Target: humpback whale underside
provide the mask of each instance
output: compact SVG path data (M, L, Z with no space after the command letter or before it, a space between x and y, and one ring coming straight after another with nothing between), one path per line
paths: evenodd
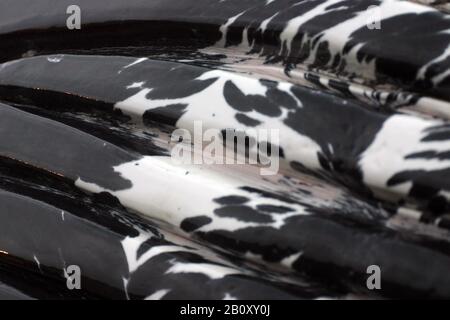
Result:
M450 298L450 6L444 1L414 0L98 0L0 0L0 299L323 299ZM226 152L224 164L214 158L221 147L208 155L204 141L196 141L201 126L200 140L208 130ZM278 162L275 171L266 173L267 160ZM193 161L179 161L173 155L180 152ZM264 132L276 133L276 141L271 140Z

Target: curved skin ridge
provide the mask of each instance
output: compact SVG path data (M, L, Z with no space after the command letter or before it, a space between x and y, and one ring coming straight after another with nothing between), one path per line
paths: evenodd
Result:
M440 1L360 0L226 0L158 0L60 1L5 0L0 3L0 299L257 299L450 298L450 22L448 5ZM256 163L217 163L204 144L195 148L197 131L210 132L220 147L236 135L222 160L249 159L265 147L276 171L269 173L260 153ZM82 11L81 30L69 30L66 25L68 5L78 5ZM367 285L368 267L376 265L382 270L382 290L370 290ZM67 290L69 266L81 269L81 290ZM177 162L174 153L183 153L191 162ZM275 142L260 132L276 132ZM245 157L235 151L245 146ZM203 163L192 163L199 154ZM177 135L189 133L192 139Z

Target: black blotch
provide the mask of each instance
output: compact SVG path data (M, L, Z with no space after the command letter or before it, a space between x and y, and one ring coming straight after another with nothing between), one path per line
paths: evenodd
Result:
M339 81L332 79L331 78L328 82L329 87L338 91L343 94L347 97L353 97L353 95L350 90L350 86L349 83L343 81Z
M256 139L248 135L244 131L240 131L235 129L223 129L221 133L222 140L224 147L233 150L234 154L240 154L248 158L251 147L256 144Z
M321 152L318 152L317 154L319 162L322 168L323 168L328 171L332 170L331 169L330 165L328 161Z
M224 88L224 96L227 102L234 108L239 111L244 112L248 112L252 111L251 103L249 102L247 98L232 81L229 80L225 83Z
M263 154L268 156L268 157L272 156L272 154L274 150L278 150L278 155L280 158L284 158L285 156L283 148L266 141L262 141L258 143L259 152L262 149L264 149L266 153L267 154Z
M359 157L373 141L386 119L385 116L368 110L358 102L350 100L313 90L295 86L291 90L302 102L303 107L290 112L284 122L288 126L300 134L310 138L322 148L318 156L321 166L326 170L335 169L338 173L355 181L361 181L361 173L358 165Z
M304 78L310 82L315 85L315 87L325 90L327 89L320 81L320 76L317 75L312 73L306 73L304 77L306 77Z
M238 205L243 204L249 201L249 199L245 197L241 196L225 196L227 197L223 197L215 199L213 200L217 203L225 205Z
M434 196L436 197L431 198L428 204L428 209L435 214L438 215L448 212L449 208L449 204L446 198L442 196Z
M427 201L438 195L440 190L450 190L450 169L443 169L441 170L430 171L420 170L412 170L399 172L389 179L387 183L388 186L393 186L410 181L413 184L408 196Z
M426 81L416 81L416 75L420 68L436 58L446 49L450 36L441 31L447 30L449 26L448 22L439 12L425 12L423 13L412 13L404 14L382 20L382 30L388 30L384 32L377 32L364 26L352 33L344 49L345 54L360 44L357 55L359 61L369 61L376 58L376 73L379 81L388 81L392 83L407 86L417 91L433 93L449 98L448 86L445 90L435 90L428 80L440 73L442 66L448 65L448 61L437 68L429 67L426 76ZM415 54L410 53L418 48L424 48ZM390 33L389 30L396 30Z
M95 201L100 204L105 204L110 206L119 207L123 210L125 211L126 210L122 205L119 199L115 196L108 192L102 192L98 193L94 193L92 196L94 200Z
M241 123L247 126L253 127L258 125L262 123L261 122L246 115L242 113L237 113L235 116L236 119Z
M331 59L331 54L329 50L329 46L328 41L324 41L319 44L317 49L316 54L315 60L311 67L313 68L317 66L318 67L323 66L328 64L328 63Z
M439 226L437 227L443 228L449 230L450 230L450 215L446 215L441 217L437 224Z
M163 123L169 125L175 126L177 122L181 117L184 113L187 106L186 104L174 104L163 107L160 107L148 110L144 112L143 117L143 121L145 125L151 125L152 122L157 123Z
M429 150L427 151L419 152L411 154L405 157L405 159L416 159L420 158L429 159L436 159L443 160L450 159L450 151L448 151L438 152L433 150Z
M284 213L296 211L294 209L287 207L283 206L265 205L258 205L257 208L259 210L270 213Z
M296 101L289 94L278 89L276 82L265 80L260 80L261 84L267 87L267 91L265 96L259 95L246 95L230 80L224 84L224 96L228 104L235 109L241 112L246 112L255 111L270 117L277 117L282 114L281 107L285 107L291 109L295 108L297 105Z
M217 78L202 80L194 79L206 71L201 68L195 68L190 66L179 67L171 70L159 70L161 73L156 78L154 82L157 85L145 96L149 99L157 100L160 99L172 99L188 97L204 90L215 82Z
M423 142L438 141L449 140L450 138L450 125L446 124L443 124L426 129L425 132L427 132L427 135L423 138L420 140Z
M191 232L196 230L212 222L211 218L207 216L199 216L195 217L189 218L183 220L180 226L182 230L186 231L187 232Z

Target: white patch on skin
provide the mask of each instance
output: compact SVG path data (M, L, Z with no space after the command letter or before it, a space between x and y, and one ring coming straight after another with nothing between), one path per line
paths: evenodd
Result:
M384 0L379 5L368 8L357 13L352 17L336 25L324 30L313 37L309 37L307 32L302 40L304 42L320 37L320 39L312 49L308 58L302 63L306 65L313 63L317 55L317 51L320 43L328 42L330 52L332 56L329 62L329 66L333 61L335 56L339 54L346 59L346 71L350 74L354 73L365 79L375 80L375 68L376 62L374 58L368 62L364 60L360 62L357 58L357 52L364 44L362 43L355 46L347 53L343 55L343 49L345 45L351 38L351 34L357 30L366 27L368 23L375 14L380 16L381 24L384 19L388 19L398 15L413 13L420 13L430 11L435 11L435 9L428 7L412 3L408 1ZM336 6L344 0L329 0L289 20L279 37L281 45L279 55L283 53L284 48L286 48L286 55L289 56L292 47L292 43L297 35L301 31L304 24L321 15L331 12L335 12L346 10L348 6ZM226 30L235 20L233 16L223 27L225 32L222 32L223 37L214 47L225 47L226 34ZM250 51L252 44L248 43L247 37L243 37L243 41L238 45L234 47L235 51L241 50L243 52ZM259 28L264 31L272 18L281 12L277 12L274 16L268 18L262 21ZM450 72L437 77L433 80L438 82L443 80ZM302 4L304 2L298 2L285 10L295 10L295 6ZM336 5L334 8L328 9L331 5ZM246 28L242 33L247 33Z
M302 103L298 98L298 97L293 94L291 90L294 85L290 83L286 82L278 82L277 86L277 90L278 89L286 93L290 96L296 101L297 105L299 108L303 108L303 104Z
M227 275L236 274L245 274L249 275L253 274L251 271L243 270L231 264L230 260L225 260L210 249L195 242L161 230L165 240L175 244L169 245L154 246L141 255L138 260L137 253L141 245L154 235L151 233L140 231L139 236L133 238L127 237L121 242L124 250L128 265L130 275L146 262L155 257L161 254L176 252L190 252L200 256L212 263L193 263L177 262L165 273L201 273L206 275L212 279L217 279L222 278ZM160 300L171 290L167 289L163 289L157 291L145 298L145 300ZM128 289L129 278L123 277L123 284L127 299L129 300Z
M166 274L175 273L173 274L186 273L197 273L202 274L208 277L213 280L221 279L228 275L237 274L241 274L241 272L235 269L223 266L206 263L188 263L174 262L174 265L168 270L167 270Z
M192 250L178 246L173 245L155 246L148 250L137 259L137 253L140 246L146 241L151 238L151 235L142 233L137 237L133 238L127 236L121 243L123 248L127 259L128 264L129 272L132 273L149 260L159 255L164 253L177 252L192 252Z
M206 54L222 54L228 57L220 60L227 64L222 67L228 71L248 74L253 78L271 80L279 82L278 89L282 90L281 87L288 85L299 85L309 87L316 88L315 84L306 78L311 74L319 77L320 83L333 92L342 92L329 84L331 80L343 83L344 87L347 85L351 94L359 100L365 103L369 110L373 105L373 101L376 105L381 104L386 105L388 95L395 95L395 101L390 101L388 105L394 107L403 106L397 111L408 114L412 108L421 115L431 115L447 119L450 119L450 104L448 102L427 97L420 98L418 102L414 103L413 102L417 95L407 92L400 92L394 87L388 87L384 84L372 87L360 84L365 80L357 77L351 80L345 79L342 75L338 78L323 70L306 71L302 65L297 65L297 68L287 72L283 66L275 64L270 65L264 64L264 60L260 59L258 54L245 54L246 59L241 58L230 61L229 57L233 54L230 49L210 48L207 50L200 50ZM295 100L299 99L290 93ZM346 104L345 100L341 103ZM297 102L301 105L300 101Z
M232 296L228 293L226 293L223 299L224 300L236 300L238 299Z
M370 9L361 11L352 18L344 21L336 25L329 29L325 30L317 36L322 35L320 42L328 41L330 46L329 49L333 57L338 54L342 54L342 49L351 37L353 32L361 28L367 27L367 23L374 14L380 12L381 26L384 19L388 19L398 15L409 13L419 13L433 10L423 6L410 3L406 1L398 1L384 0L381 4ZM367 63L364 61L360 62L357 58L358 49L364 44L359 44L344 56L347 62L346 71L351 73L353 72L366 79L375 79L375 59ZM315 51L310 54L310 60L316 56ZM325 3L331 4L339 1L331 0ZM337 8L331 11L337 11L341 8ZM329 63L333 63L331 58ZM318 45L314 48L317 49Z
M334 154L334 149L332 144L330 143L328 143L328 147L331 154Z
M244 255L244 257L248 259L248 260L257 261L262 261L263 259L262 255L260 254L255 254L249 251L247 251Z
M418 112L422 116L432 116L436 118L440 118L446 120L450 120L450 103L446 101L428 97L422 97L414 104L412 104L404 110L412 110Z
M440 195L448 199L450 199L450 192L448 191L442 190L439 192L439 196Z
M47 61L51 63L57 63L61 62L64 56L62 55L58 55L56 56L51 56L47 57Z
M303 253L302 252L298 252L300 253L293 254L285 258L281 261L281 265L285 266L289 268L292 268L293 263L299 258L300 258Z
M160 300L171 290L167 289L162 289L155 292L149 296L144 299L146 300Z
M146 82L135 82L130 85L125 88L127 89L138 88L142 88L145 83Z
M164 239L176 245L190 248L207 260L210 261L233 268L240 268L235 265L229 260L225 259L210 248L198 242L190 240L186 237L181 237L172 233L166 232L162 230L158 230L164 237ZM251 274L251 272L249 271L245 273Z
M403 207L399 207L396 213L402 217L419 221L422 215L422 212L409 208Z
M234 177L222 174L211 169L194 165L179 164L174 165L170 157L159 157L151 156L117 166L113 169L123 177L131 181L133 186L129 189L117 191L108 190L94 184L84 182L79 179L75 182L77 186L90 192L108 191L119 199L123 205L145 215L179 226L184 219L201 215L205 215L211 218L212 222L199 229L201 231L223 230L234 231L249 227L265 226L276 228L283 227L285 220L291 216L309 214L303 206L296 204L288 204L277 199L267 198L240 189L242 182ZM270 214L275 221L268 223L248 222L232 217L221 217L214 214L214 210L222 206L213 200L229 195L243 196L250 199L246 205L255 206L260 204L286 206L294 210L284 214ZM186 171L189 171L189 175L185 175Z
M280 146L283 150L287 160L295 160L312 169L321 169L317 154L322 148L309 137L301 134L284 124L288 112L287 108L281 108L282 112L280 116L276 117L267 116L255 111L247 112L246 115L259 121L259 125L252 127L246 126L235 119L235 115L239 112L227 103L223 93L226 82L230 81L246 95L259 95L265 98L268 88L258 80L232 73L219 70L206 72L196 79L201 80L208 80L218 78L215 82L203 90L190 96L174 99L148 99L147 95L153 88L145 88L129 98L115 104L114 109L120 109L123 113L135 118L139 118L148 110L175 104L187 104L186 111L177 122L176 126L194 133L194 122L201 120L204 129L230 128L257 129L271 130L276 127L279 131ZM298 104L301 109L301 102L290 92L291 84L279 82L278 88L294 97ZM205 101L215 101L206 105ZM253 135L248 134L254 138L258 138ZM210 108L211 112L206 111Z
M33 258L37 265L39 270L42 272L40 264L40 262L36 256L37 255L33 255Z
M18 59L16 60L8 61L1 64L0 65L0 72L3 69L5 69L13 65L13 64L20 63L22 59Z
M123 70L133 66L142 62L148 60L148 58L140 58L138 59L133 62L129 64L124 67L123 68L123 69L118 72L120 74Z
M450 55L450 46L449 44L442 54L429 62L420 69L416 77L418 80L425 79L425 75L428 70L432 65L443 61L447 59ZM434 76L431 80L435 86L437 85L450 75L450 69L445 69L447 70L443 70L443 72L439 74ZM450 33L450 30L446 32L446 33Z
M276 13L270 17L262 21L260 25L259 29L259 31L260 29L263 34L266 30L268 25L272 19L276 17L279 13L278 12Z
M168 157L147 157L137 167L132 162L118 170L122 176L132 181L133 187L126 191L112 192L125 206L133 209L145 215L165 221L178 227L185 218L201 215L209 216L213 221L197 230L205 232L219 230L228 230L232 231L254 226L266 226L274 228L279 228L284 225L286 218L298 215L309 214L302 205L287 204L275 199L265 198L257 194L248 193L237 188L243 182L230 175L222 175L209 167L202 169L198 166L184 167L174 166ZM285 206L295 210L284 214L270 214L275 221L268 223L258 223L241 221L235 218L219 217L214 214L214 210L221 207L212 200L229 195L238 195L250 198L246 205L255 208L260 204L279 206ZM145 242L149 236L142 235L138 238L128 239L121 244L124 246L130 270L134 270L144 263L152 254L147 253L137 260L136 253L141 243ZM194 248L209 260L235 268L215 254L205 256L203 247L196 246L168 233L164 235L166 239L179 245L187 245ZM78 180L76 184L81 188L91 192L99 192L105 190L93 184L88 184ZM262 261L261 256L249 256L249 260ZM130 170L137 170L131 176ZM190 171L189 175L185 175L186 170Z
M437 85L443 81L448 77L450 76L450 69L447 69L447 70L440 74L432 78L432 83L433 81L434 85Z
M450 160L416 158L412 159L404 159L410 154L432 150L439 152L450 150L450 141L433 141L425 142L421 141L426 134L425 130L431 127L442 124L442 122L425 120L405 115L395 115L386 120L381 129L377 134L373 142L360 157L359 165L363 173L363 181L368 185L376 188L385 189L405 195L408 194L412 186L410 181L391 187L387 187L387 181L396 174L403 171L416 170L420 170L429 171L450 168Z
M129 300L130 300L129 294L128 291L128 287L129 279L124 277L122 278L123 282L124 290L126 295L126 299Z
M333 4L334 4L339 2L343 0L330 0L316 6L312 9L288 21L285 28L280 35L280 40L283 48L285 45L289 55L292 46L292 42L294 38L297 34L301 26L305 23L318 15L335 10L326 10L326 8ZM303 3L301 2L294 5L300 5Z
M229 26L233 24L238 18L246 12L247 11L244 11L228 19L226 23L219 28L220 32L222 33L222 37L217 44L218 46L225 47L228 30Z
M243 39L239 46L238 45L237 49L241 49L245 51L246 50L251 47L251 46L248 39L248 28L244 28L242 35L242 39Z

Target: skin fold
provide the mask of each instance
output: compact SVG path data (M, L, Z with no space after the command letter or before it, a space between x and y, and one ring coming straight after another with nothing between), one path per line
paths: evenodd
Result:
M4 0L0 5L0 299L317 299L450 298L450 104L450 21L446 4L435 1L357 0L290 0L102 1ZM241 134L248 158L265 146L270 155L279 155L276 173L263 176L261 157L256 164L175 163L172 153L180 147L193 158L198 152L185 137L174 138L177 129L195 136L198 122L204 130L212 130L221 147L232 134ZM76 4L81 10L81 30L69 30L67 6ZM81 289L69 290L67 267L76 265L81 269ZM371 265L381 269L381 289L373 290L367 286ZM277 130L278 141L257 134L258 130ZM238 141L227 150L238 149Z

